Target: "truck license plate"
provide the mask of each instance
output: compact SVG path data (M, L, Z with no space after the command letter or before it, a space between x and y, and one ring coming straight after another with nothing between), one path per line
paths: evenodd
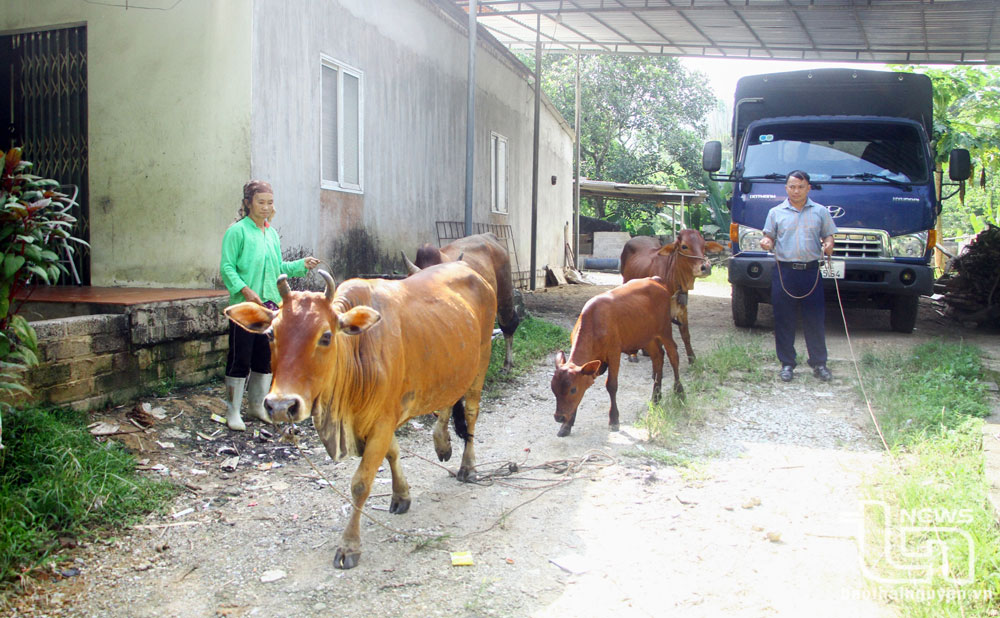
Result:
M845 261L841 260L832 260L828 261L824 259L821 261L820 266L821 273L823 278L844 279L845 275Z

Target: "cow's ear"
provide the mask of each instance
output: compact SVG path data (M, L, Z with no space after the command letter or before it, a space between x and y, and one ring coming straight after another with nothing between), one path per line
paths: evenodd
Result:
M597 376L601 366L601 360L593 360L581 366L580 372L582 375Z
M358 335L364 332L373 326L381 320L381 315L375 309L364 306L360 306L352 309L344 313L339 315L339 327L342 332L349 335Z
M232 321L244 329L252 333L258 334L262 334L271 326L271 322L278 313L256 303L248 302L243 302L229 307L224 310L224 314Z
M723 246L719 243L714 241L710 241L705 244L705 253L719 253L725 250Z
M663 245L657 252L658 255L669 255L674 251L675 247L674 243Z
M566 361L564 352L560 349L555 356L555 366L557 369L564 365Z

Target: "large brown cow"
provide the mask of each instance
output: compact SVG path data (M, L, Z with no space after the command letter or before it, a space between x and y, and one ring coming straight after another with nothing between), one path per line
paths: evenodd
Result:
M661 247L657 239L646 236L635 237L629 240L623 249L620 260L620 269L624 282L644 277L659 276L672 291L670 303L670 314L679 328L689 362L694 362L696 357L691 344L688 322L688 292L693 288L695 279L711 275L711 264L704 254L724 251L723 245L713 241L705 242L698 230L686 229L680 231L675 242Z
M655 403L660 399L665 348L674 372L674 391L682 394L683 388L679 380L677 348L673 340L669 309L671 293L659 277L634 280L590 299L583 308L571 335L572 347L568 361L562 351L557 353L551 387L556 397L555 421L562 423L557 436L564 437L570 434L581 398L599 374L608 373L606 387L610 396L609 427L611 431L619 430L619 413L616 402L619 366L622 352L632 353L645 348L652 361L654 384L652 398Z
M492 285L497 295L497 320L505 338L506 350L503 370L509 372L513 363L513 335L519 324L519 318L515 310L514 293L511 275L510 259L507 250L491 232L460 238L439 249L429 244L425 244L418 249L414 263L410 267L410 272L414 272L413 267L420 269L445 262L461 260L466 262Z
M250 332L267 333L271 342L273 383L263 405L275 421L299 422L311 416L327 451L334 459L358 451L363 456L350 484L354 509L334 558L336 568L354 568L360 557L360 510L366 501L382 458L388 461L392 479L391 513L406 513L410 504L409 489L398 460L399 448L393 432L411 417L454 408L456 430L466 443L458 478L462 481L475 479L474 433L484 379L489 364L496 300L492 287L466 263L441 264L401 281L351 279L337 287L328 273L320 271L327 283L326 293L292 292L283 275L278 281L283 303L277 312L247 301L225 309L226 316ZM435 447L441 460L451 457L451 444L446 425L449 414L442 414L434 431Z

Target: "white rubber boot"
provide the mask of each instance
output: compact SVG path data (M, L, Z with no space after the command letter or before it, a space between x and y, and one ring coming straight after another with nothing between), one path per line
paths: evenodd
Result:
M248 416L264 422L268 424L273 424L272 420L263 407L263 402L271 387L272 374L268 373L264 374L251 371L248 383Z
M241 408L246 379L227 376L225 378L227 413L227 424L230 429L236 431L244 431L246 427L242 419L240 411Z

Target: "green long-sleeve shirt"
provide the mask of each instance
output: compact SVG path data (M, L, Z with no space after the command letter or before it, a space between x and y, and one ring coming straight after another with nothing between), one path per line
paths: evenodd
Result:
M241 291L244 287L248 287L260 296L262 301L282 302L276 284L279 275L304 276L308 272L303 259L288 262L282 261L280 238L274 227L269 226L261 230L248 215L227 228L223 238L220 271L222 280L230 294L230 305L246 301Z

